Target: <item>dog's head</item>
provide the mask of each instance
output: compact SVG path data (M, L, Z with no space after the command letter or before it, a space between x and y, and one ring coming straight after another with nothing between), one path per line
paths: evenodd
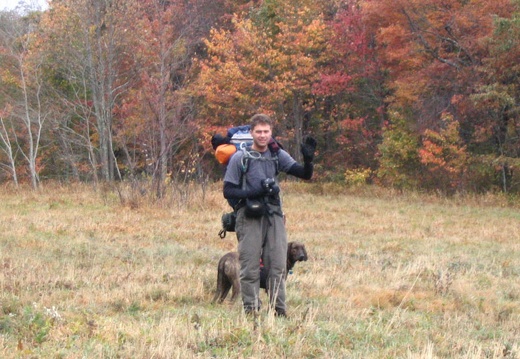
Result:
M307 261L308 259L306 249L304 244L300 242L290 242L288 245L288 252L287 254L288 260L292 262L292 263L296 263L298 261Z

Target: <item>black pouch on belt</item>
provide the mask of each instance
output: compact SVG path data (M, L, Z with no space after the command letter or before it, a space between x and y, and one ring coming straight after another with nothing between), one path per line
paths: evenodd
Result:
M263 200L253 199L247 199L246 202L245 211L245 215L250 218L258 218L263 216L266 212L266 205Z

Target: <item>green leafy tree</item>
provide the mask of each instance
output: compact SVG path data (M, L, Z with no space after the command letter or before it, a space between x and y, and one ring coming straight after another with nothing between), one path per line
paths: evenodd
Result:
M417 188L419 184L419 178L421 167L418 151L420 144L419 137L410 125L410 120L396 111L389 112L389 122L385 124L383 131L383 140L379 147L379 152L380 166L377 172L377 179L381 184L395 187L401 189L410 189Z
M517 168L520 164L520 89L518 79L520 75L520 2L514 1L515 8L508 17L494 17L494 31L488 38L486 42L489 47L489 53L478 70L482 77L482 83L470 97L471 104L477 114L473 129L475 135L473 147L475 152L484 155L487 165L496 169L496 183L504 192L520 190L520 179L517 174L515 179L513 168Z

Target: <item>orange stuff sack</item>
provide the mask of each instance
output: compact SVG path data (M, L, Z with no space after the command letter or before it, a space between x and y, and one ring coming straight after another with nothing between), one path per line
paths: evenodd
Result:
M233 144L222 144L217 147L215 151L215 156L219 163L223 165L227 165L228 162L231 157L237 150L236 146Z

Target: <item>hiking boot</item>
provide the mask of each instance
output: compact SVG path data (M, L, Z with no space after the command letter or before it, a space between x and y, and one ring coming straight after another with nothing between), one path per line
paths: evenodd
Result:
M257 308L259 309L251 307L246 307L245 306L244 311L247 317L248 316L257 316L260 310L261 309Z
M275 316L278 317L282 317L286 318L287 316L286 311L283 309L275 309Z

